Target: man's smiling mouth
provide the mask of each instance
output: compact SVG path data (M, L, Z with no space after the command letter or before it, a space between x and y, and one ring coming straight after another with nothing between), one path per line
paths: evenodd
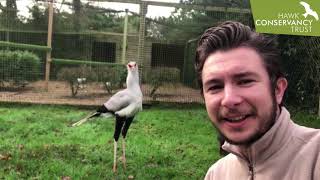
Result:
M223 120L230 122L239 122L244 120L251 115L243 115L241 116L231 117L223 118Z

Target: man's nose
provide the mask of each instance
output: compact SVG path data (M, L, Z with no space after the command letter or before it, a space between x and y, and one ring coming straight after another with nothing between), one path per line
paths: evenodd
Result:
M240 104L243 100L239 91L235 87L231 85L228 85L224 87L224 93L221 101L221 105L226 107L229 108L233 108Z

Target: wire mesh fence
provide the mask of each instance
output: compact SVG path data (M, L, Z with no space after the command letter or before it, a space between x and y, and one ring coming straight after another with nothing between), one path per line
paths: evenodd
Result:
M48 46L48 33L49 5L48 1L23 0L1 0L0 29L0 48L2 53L19 50L19 57L25 50L35 55L40 59L36 63L16 69L6 61L1 61L0 101L30 102L34 103L99 105L114 93L125 87L126 70L124 64L129 61L137 61L140 66L141 84L145 101L184 102L203 102L197 84L196 75L193 65L197 41L202 32L207 28L227 20L236 20L253 27L252 15L249 9L249 4L248 0L236 1L218 1L213 3L209 1L184 1L172 3L120 0L109 2L103 1L57 0L53 1L53 21L51 50ZM319 37L303 37L279 35L278 39L283 56L284 67L289 81L289 89L286 97L288 103L301 106L316 107L319 94ZM48 52L51 56L50 70L46 64ZM12 54L12 61L19 62ZM49 78L46 80L46 73L49 69Z

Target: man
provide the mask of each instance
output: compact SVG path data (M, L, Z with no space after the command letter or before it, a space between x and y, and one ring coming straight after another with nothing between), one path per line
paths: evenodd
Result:
M214 125L226 140L221 148L230 153L211 166L204 179L225 180L246 180L250 179L261 180L320 180L320 130L298 126L290 119L290 115L286 108L282 106L282 99L287 86L287 82L279 66L280 55L274 39L252 31L249 27L237 22L228 21L205 31L198 43L195 66L198 73L199 82L209 117Z

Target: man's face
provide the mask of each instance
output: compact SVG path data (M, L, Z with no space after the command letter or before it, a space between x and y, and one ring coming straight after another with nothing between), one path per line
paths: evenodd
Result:
M287 84L285 79L280 80L277 84L274 97L271 92L270 80L261 58L256 51L250 48L241 47L225 51L218 51L208 56L204 65L202 73L203 91L206 106L209 117L215 126L230 143L237 144L247 145L259 138L269 130L274 123L278 109L278 105L282 101L282 97Z

